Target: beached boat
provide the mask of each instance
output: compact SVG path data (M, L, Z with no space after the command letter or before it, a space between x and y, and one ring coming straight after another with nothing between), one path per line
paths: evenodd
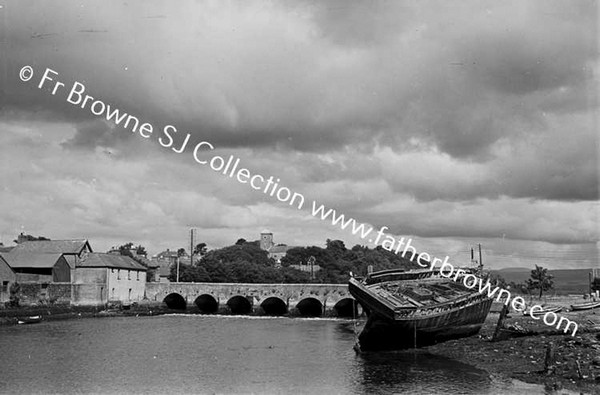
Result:
M18 319L17 323L20 324L31 324L38 323L42 321L42 318L39 314L38 316L34 316L26 317Z
M542 307L541 311L540 309L535 309L532 313L530 309L524 310L522 315L527 316L531 315L535 317L544 315L547 313L557 313L561 311L562 311L563 307L561 306L553 306L550 305L546 306L540 306Z
M580 304L571 305L571 310L577 311L578 310L587 310L596 308L600 307L600 301L591 301L593 302L589 302Z
M349 282L349 291L367 312L368 320L358 338L357 349L362 351L388 350L419 347L434 344L442 341L474 335L479 331L489 312L493 300L485 295L465 287L461 282L441 276L439 271L422 270L408 271L395 269L371 273L363 281L352 277Z

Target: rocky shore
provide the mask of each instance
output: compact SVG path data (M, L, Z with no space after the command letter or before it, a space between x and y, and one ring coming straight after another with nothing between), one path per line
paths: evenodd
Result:
M581 393L600 394L600 328L600 309L590 311L574 312L561 312L560 314L579 323L579 329L575 336L557 330L527 316L513 314L508 316L504 323L505 326L522 329L523 335L516 337L511 337L496 341L492 341L499 314L490 314L484 326L478 335L469 338L450 341L429 347L429 352L474 365L490 372L532 383L543 384L548 391L559 391L565 389Z

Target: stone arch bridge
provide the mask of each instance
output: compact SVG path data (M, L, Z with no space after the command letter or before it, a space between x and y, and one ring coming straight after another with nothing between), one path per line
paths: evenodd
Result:
M235 314L248 314L252 312L268 315L283 315L289 313L304 316L320 316L327 312L336 316L351 317L358 314L358 307L345 284L254 284L232 283L146 283L146 298L155 302L164 302L170 308L182 310L189 308L197 307L202 313L215 313L223 311Z

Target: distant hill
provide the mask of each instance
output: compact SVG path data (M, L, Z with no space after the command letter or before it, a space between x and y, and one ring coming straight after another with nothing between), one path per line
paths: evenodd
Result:
M554 276L554 292L561 294L581 294L589 292L589 274L592 269L563 269L559 270L549 270L549 273ZM524 283L530 276L531 269L519 267L515 268L508 268L490 271L494 274L502 276L507 282Z
M532 269L524 267L508 267L510 268L505 268L497 270L494 271L496 272L525 272L530 273L530 272Z

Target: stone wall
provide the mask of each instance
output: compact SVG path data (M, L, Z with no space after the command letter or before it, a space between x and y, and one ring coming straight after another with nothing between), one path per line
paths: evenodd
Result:
M270 297L276 297L282 300L289 307L295 306L304 299L313 298L319 301L325 309L330 309L340 300L349 298L353 299L349 292L346 284L247 284L225 283L146 283L146 299L155 302L162 302L167 295L174 293L181 295L189 306L201 295L210 295L221 305L225 304L228 300L236 296L246 297L255 306Z
M52 283L48 285L47 293L47 297L50 303L63 304L70 304L71 300L72 292L72 285L69 283Z
M39 304L39 303L42 298L42 288L40 283L19 283L20 287L20 291L18 295L20 300L18 301L22 305L35 305Z
M104 284L73 284L72 289L71 305L82 306L86 305L90 306L101 305L106 301L106 290Z
M161 303L169 295L174 293L182 296L188 305L192 305L200 295L210 295L221 305L225 305L232 297L241 296L249 300L253 306L259 306L266 298L276 297L282 300L290 308L297 305L301 301L309 298L318 300L325 309L331 309L335 304L343 299L352 298L346 285L342 284L244 284L222 283L146 283L142 275L139 280L132 278L132 282L139 283L143 290L133 301L139 301L143 298L149 301ZM96 283L81 284L59 283L52 283L44 285L39 283L20 283L20 288L19 296L21 305L60 304L70 304L78 306L98 306L107 302L109 290L104 284Z

